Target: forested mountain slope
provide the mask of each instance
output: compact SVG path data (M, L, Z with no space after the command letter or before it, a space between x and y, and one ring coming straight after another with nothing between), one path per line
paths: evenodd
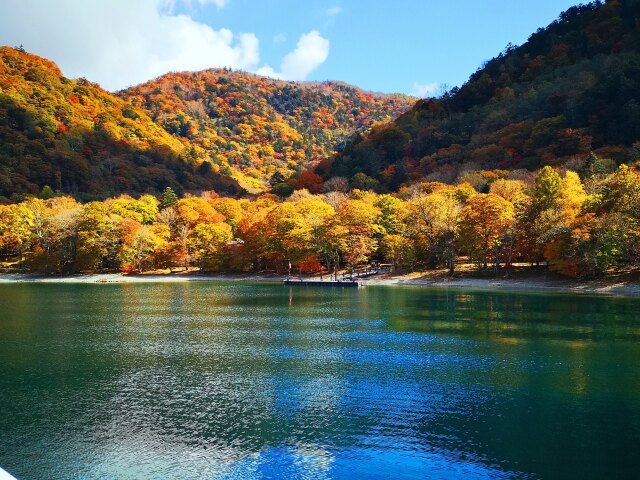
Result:
M215 173L212 168L202 167L204 159L193 155L184 144L153 122L143 110L117 97L85 79L71 80L64 77L56 65L45 59L12 48L2 47L0 51L0 196L38 193L44 185L83 197L102 196L120 192L135 193L160 190L169 184L180 191L211 189L233 193L241 191L236 181Z
M142 108L161 126L177 137L192 144L199 151L205 151L213 163L223 172L231 173L231 169L236 168L251 178L261 181L268 179L275 173L285 178L316 161L327 158L334 153L334 147L356 132L365 130L375 123L389 121L410 108L416 99L402 95L374 94L340 82L294 82L282 81L242 72L213 69L199 72L170 73L143 84L118 93L121 97Z
M25 194L37 194L46 184L57 191L83 198L103 197L119 193L157 193L168 185L180 192L214 191L235 195L246 189L264 190L274 172L286 179L314 162L332 155L335 146L355 132L365 130L376 122L387 121L411 107L414 99L406 96L374 94L337 82L313 83L282 82L244 73L223 70L170 74L115 95L84 79L71 80L65 77L54 63L19 49L0 47L0 196L17 198Z
M493 170L536 169L544 165L561 166L580 170L591 151L620 163L640 160L638 144L640 137L640 3L636 0L611 0L570 8L549 26L532 34L526 43L518 47L508 46L505 51L483 65L462 87L453 89L440 98L421 100L409 111L387 125L374 128L369 135L356 135L335 158L321 163L316 171L325 177L358 175L358 183L378 184L381 190L394 190L404 183L422 180L454 182L467 172Z

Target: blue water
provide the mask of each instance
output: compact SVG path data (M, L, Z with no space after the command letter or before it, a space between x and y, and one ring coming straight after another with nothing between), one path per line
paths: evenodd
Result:
M295 478L635 478L640 468L640 299L369 286L364 289L326 289L244 284L191 283L110 285L24 284L0 286L0 466L22 479L125 478L191 478L224 479Z

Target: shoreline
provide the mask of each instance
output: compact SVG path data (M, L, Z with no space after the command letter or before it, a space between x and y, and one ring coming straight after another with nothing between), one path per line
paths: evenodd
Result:
M582 280L555 278L550 278L542 274L511 278L460 276L451 277L435 273L418 272L409 274L385 274L363 280L367 286L402 286L444 288L460 288L488 290L571 293L601 295L640 296L640 281L614 279L592 280ZM98 284L215 282L260 283L280 283L287 277L283 275L259 274L202 274L192 273L139 274L103 273L66 276L50 276L14 273L0 273L0 284L31 283Z

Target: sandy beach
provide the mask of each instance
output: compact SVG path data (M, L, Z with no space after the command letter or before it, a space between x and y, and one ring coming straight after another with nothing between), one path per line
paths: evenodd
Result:
M541 274L511 278L495 277L451 276L430 272L416 272L407 274L387 274L368 278L363 281L365 285L396 286L420 286L442 288L459 288L493 290L534 291L542 292L546 291L569 292L581 294L640 296L640 281L626 279L578 280L547 276ZM64 276L48 276L13 273L0 273L0 284L15 283L92 283L99 284L122 283L161 283L204 282L262 282L279 283L287 277L282 275L262 274L202 274L192 273L140 274L107 273ZM319 280L319 277L304 277L310 279Z

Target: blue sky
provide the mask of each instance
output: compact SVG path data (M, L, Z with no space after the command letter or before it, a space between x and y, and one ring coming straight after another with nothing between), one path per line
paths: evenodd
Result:
M546 26L564 10L578 2L571 0L449 0L134 0L3 0L0 4L0 44L23 45L27 50L54 60L68 77L83 76L113 90L136 84L172 70L196 70L213 67L227 66L292 80L341 80L372 91L410 93L424 95L437 91L440 85L459 86L485 61L499 53L508 43L521 44L538 28Z
M321 0L229 0L223 9L212 5L190 9L194 18L218 28L225 27L235 31L255 32L261 41L263 60L276 66L280 58L293 48L300 35L310 30L316 30L331 43L329 57L308 77L315 80L338 79L373 91L410 93L416 85L442 84L461 85L484 61L493 57L509 43L521 44L537 29L555 20L562 11L578 2L571 0L459 0L455 1L419 0L347 0L332 2Z

